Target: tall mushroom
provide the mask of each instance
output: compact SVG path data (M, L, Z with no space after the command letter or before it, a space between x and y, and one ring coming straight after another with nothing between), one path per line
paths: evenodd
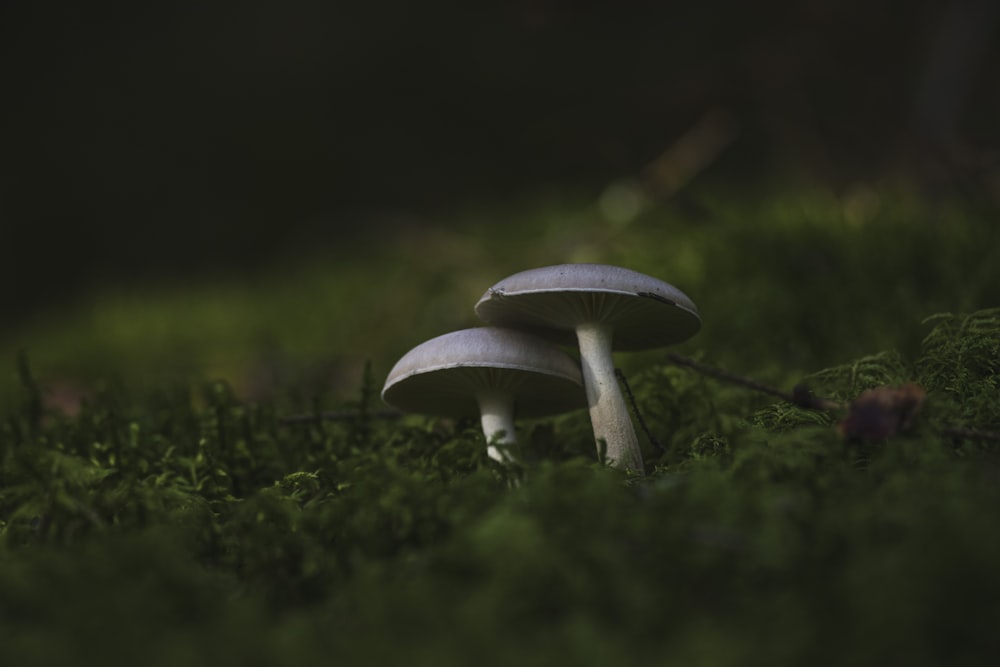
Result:
M499 462L516 461L512 450L516 443L514 413L521 417L541 417L584 407L586 403L579 366L573 358L554 345L524 332L488 327L459 330L428 340L409 351L395 365L388 375L382 393L384 402L406 411L455 418L479 414L490 457Z
M701 322L696 306L686 295L672 285L638 272L619 267L594 264L566 264L523 271L500 281L486 292L474 308L480 318L492 325L526 330L564 343L572 342L574 334L579 346L583 376L595 439L605 441L607 461L618 468L643 472L643 462L635 432L615 376L612 349L637 350L665 346L685 340L698 332Z

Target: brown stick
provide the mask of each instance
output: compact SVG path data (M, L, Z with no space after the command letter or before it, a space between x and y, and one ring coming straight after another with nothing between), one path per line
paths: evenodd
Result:
M822 411L834 411L846 409L848 406L834 401L813 396L804 385L797 385L791 394L752 379L713 367L676 353L668 353L667 358L675 364L688 367L698 372L720 380L736 384L758 392L774 396L800 407ZM950 426L938 430L937 434L976 440L995 441L1000 442L1000 433L958 426Z
M724 381L739 385L758 392L774 396L797 406L812 410L829 411L843 409L843 405L834 401L813 396L804 385L799 385L790 393L781 390L737 374L710 366L676 353L668 353L667 358L675 364L688 367L702 374Z
M939 430L938 433L942 435L946 435L975 440L981 440L996 441L1000 442L1000 433L961 427L947 427Z
M637 403L623 372L616 367L615 374L624 389L633 411L640 426L652 445L662 453L666 453L666 448L651 432L638 408Z

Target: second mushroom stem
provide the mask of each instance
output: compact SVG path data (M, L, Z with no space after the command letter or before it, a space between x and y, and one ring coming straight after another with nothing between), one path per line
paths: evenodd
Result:
M576 331L580 349L582 373L587 396L591 420L596 441L605 441L607 460L612 466L642 474L643 463L637 437L630 419L625 401L617 382L612 354L612 328L598 323L579 324Z
M518 462L515 428L514 423L514 409L513 402L505 392L483 390L476 395L480 409L482 429L488 445L488 454L490 458L501 463L507 463Z

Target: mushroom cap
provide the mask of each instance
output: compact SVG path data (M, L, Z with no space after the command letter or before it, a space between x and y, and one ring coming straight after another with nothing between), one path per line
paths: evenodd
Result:
M489 289L477 303L475 309L480 318L492 325L521 329L566 344L573 343L576 326L585 323L605 323L614 327L614 348L622 350L650 349L680 342L693 336L702 324L696 305L682 292L666 282L626 268L596 264L565 264L528 270L509 276Z
M457 331L433 338L417 346L400 358L388 375L382 393L383 400L390 405L410 412L454 418L479 415L478 392L489 390L509 391L519 417L540 417L585 407L586 402L579 363L555 345L523 332L489 327L482 327Z

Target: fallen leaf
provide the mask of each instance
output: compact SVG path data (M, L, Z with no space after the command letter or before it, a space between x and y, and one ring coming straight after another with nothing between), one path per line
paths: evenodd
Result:
M849 406L847 415L838 425L839 432L846 436L868 440L879 440L891 437L907 430L912 424L924 401L926 394L925 389L914 383L908 383L898 387L883 386L867 390L858 396Z

